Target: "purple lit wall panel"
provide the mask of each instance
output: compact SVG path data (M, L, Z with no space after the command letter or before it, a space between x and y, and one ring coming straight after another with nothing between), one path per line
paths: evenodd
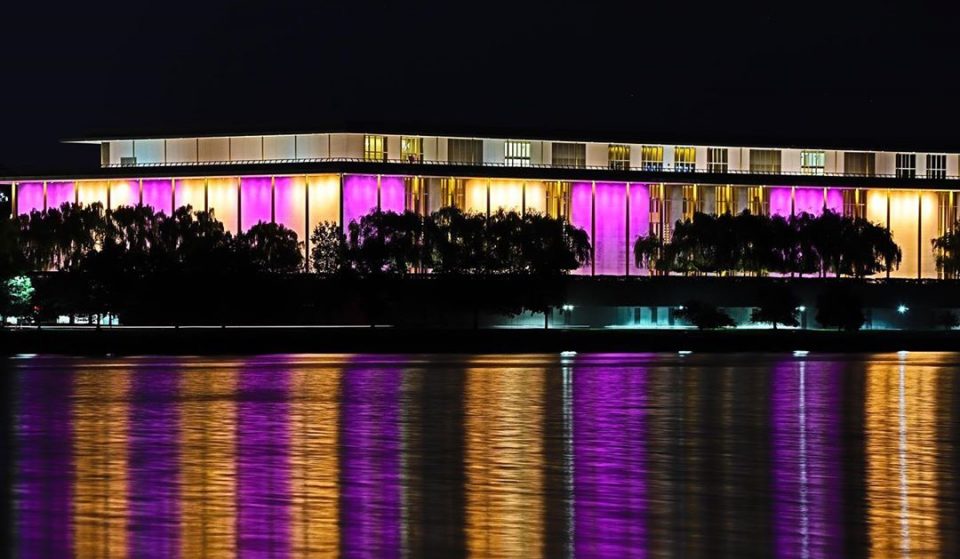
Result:
M72 375L59 368L34 368L27 365L17 375L18 393L15 431L17 454L16 479L14 487L15 534L18 540L17 549L21 557L73 557L71 530L72 506L72 448L71 407Z
M391 211L402 214L405 210L405 189L403 177L393 176L381 176L381 185L380 206L382 211Z
M17 187L17 215L27 214L33 211L44 211L43 186L43 182L31 182L29 183L20 183Z
M272 218L272 206L271 202L272 190L270 177L242 177L240 181L241 211L241 230L246 231L259 222L270 223Z
M791 216L792 211L791 192L791 187L772 187L768 189L769 195L769 211L771 216L778 216L787 217Z
M343 205L344 231L352 221L358 221L363 216L377 209L377 177L373 175L345 175L344 179L343 194Z
M637 237L648 235L650 227L649 220L649 187L645 184L629 184L630 206L628 249L627 258L632 259L632 246ZM635 268L631 262L631 274L641 272Z
M243 557L283 558L290 556L290 438L287 425L289 418L288 370L252 366L241 370L239 382L240 390L237 414L237 531L239 555Z
M827 188L826 207L832 212L843 215L843 194L841 189L833 188Z
M172 215L172 181L169 179L144 179L142 183L142 202L144 206L148 206L153 208L155 212L162 212L167 215Z
M574 511L574 531L575 555L579 557L619 558L629 551L631 557L644 557L649 543L647 533L647 503L645 442L646 438L645 421L647 372L643 370L616 368L574 368L573 381Z
M176 450L179 438L178 371L164 369L142 368L133 377L132 399L130 407L128 439L129 443L128 482L130 496L128 521L129 543L129 557L158 558L176 557L179 552L179 465Z
M596 239L594 243L596 275L624 275L626 271L627 242L626 237L626 183L605 183L597 182L595 195Z
M73 204L76 200L76 190L74 182L47 182L47 208L58 208L66 203Z
M573 226L584 229L589 237L591 235L592 225L592 184L588 182L579 182L571 184L571 197L570 222ZM572 273L576 274L589 275L591 272L591 266L589 263Z
M402 446L400 424L402 370L395 368L373 368L361 366L349 367L342 378L341 393L341 451L340 460L341 492L340 497L341 539L341 555L345 557L400 557L402 516L401 461Z
M794 191L794 208L796 216L802 213L818 216L822 214L824 205L824 192L823 188L796 188Z
M842 495L837 474L842 471L839 440L842 372L827 363L786 362L777 366L774 372L772 414L775 543L778 557L790 558L794 557L825 558L842 556L844 547L841 531Z

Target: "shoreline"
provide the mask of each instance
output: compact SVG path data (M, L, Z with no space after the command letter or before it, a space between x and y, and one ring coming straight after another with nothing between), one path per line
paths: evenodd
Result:
M874 330L851 332L816 330L733 330L721 331L622 329L518 329L498 328L460 329L376 327L236 327L207 326L203 327L84 328L0 329L0 357L21 354L108 355L198 355L292 353L481 353L622 352L626 353L692 351L712 353L805 351L839 353L914 351L957 351L960 347L960 330L944 331L914 330Z

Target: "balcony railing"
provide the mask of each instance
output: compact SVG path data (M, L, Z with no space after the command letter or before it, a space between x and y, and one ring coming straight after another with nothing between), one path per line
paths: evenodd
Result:
M134 165L118 163L103 165L102 168L142 168L238 165L297 164L308 163L378 163L404 165L485 167L490 168L518 168L517 165L504 162L435 160L423 159L393 159L373 160L362 157L327 157L323 158L296 158L161 162L139 162ZM794 171L782 170L774 172L753 170L731 169L721 172L703 168L691 168L690 163L663 164L656 169L634 168L620 168L614 169L609 165L570 165L532 162L522 167L528 169L559 169L575 171L580 170L642 172L658 172L699 175L714 174L739 175L765 175L811 177L818 176L864 178L906 178L896 173L872 173L874 174L825 172L814 175L804 169ZM918 173L914 178L935 181L951 181L960 180L960 175L942 175L938 177L927 177ZM937 174L941 174L942 170L937 170Z

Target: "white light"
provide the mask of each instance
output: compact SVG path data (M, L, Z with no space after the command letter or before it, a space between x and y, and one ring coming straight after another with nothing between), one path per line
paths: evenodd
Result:
M561 357L573 357L577 355L577 351L563 351L560 353Z
M901 358L905 358L909 353L910 352L905 350L901 350L897 352L897 355Z
M901 314L905 314L909 309L906 305L900 304L897 308L897 312Z
M810 352L806 350L794 350L792 355L799 357L807 356Z
M565 304L563 305L562 306L562 310L565 311L570 311L574 310L574 305Z
M684 356L692 354L692 351L688 350L682 350L678 351L678 353L680 356Z
M686 308L682 305L681 305L676 308L679 310L683 310Z
M800 306L798 306L797 309L801 313L806 311L806 307L802 305Z

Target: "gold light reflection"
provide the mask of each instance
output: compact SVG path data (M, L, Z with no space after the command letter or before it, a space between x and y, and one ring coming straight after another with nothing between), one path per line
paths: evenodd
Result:
M236 490L235 441L236 414L235 399L237 372L233 369L205 366L201 369L184 371L181 384L180 455L181 499L181 557L233 557L235 553Z
M208 182L207 202L209 210L213 211L216 219L223 223L225 230L236 233L239 219L239 210L238 201L239 197L238 182L236 178L210 178Z
M526 181L525 186L524 204L526 212L536 212L542 214L546 213L547 205L547 201L546 186L544 182L540 181Z
M175 209L190 205L194 211L206 211L205 188L206 179L177 179L175 182Z
M84 206L99 202L105 210L108 206L108 196L109 184L105 181L77 181L77 198L79 203Z
M469 213L487 213L487 189L488 181L485 179L468 179L465 184L465 211Z
M326 221L337 223L340 221L340 180L339 175L322 175L306 177L309 190L309 226L311 232L318 223Z
M520 212L523 205L523 181L502 181L491 181L490 186L490 209L491 213L501 209L508 211Z
M341 367L335 366L329 368L297 367L292 373L290 392L294 399L290 411L291 455L291 549L293 557L335 556L339 551L338 509L339 477L337 443L338 439L338 414Z
M871 557L922 555L937 556L940 546L938 519L936 464L936 369L911 364L902 359L898 362L876 362L869 364L866 374L866 419L867 501Z
M75 399L73 413L74 467L73 528L75 543L75 556L80 557L125 557L127 547L126 520L128 516L127 489L127 463L128 395L131 377L128 370L97 368L77 371L75 378Z
M466 534L468 555L479 557L540 557L543 549L543 446L542 438L544 369L490 367L468 369L466 385Z
M137 206L140 202L139 181L135 180L123 180L121 181L112 181L110 184L110 204L112 210L123 206Z

